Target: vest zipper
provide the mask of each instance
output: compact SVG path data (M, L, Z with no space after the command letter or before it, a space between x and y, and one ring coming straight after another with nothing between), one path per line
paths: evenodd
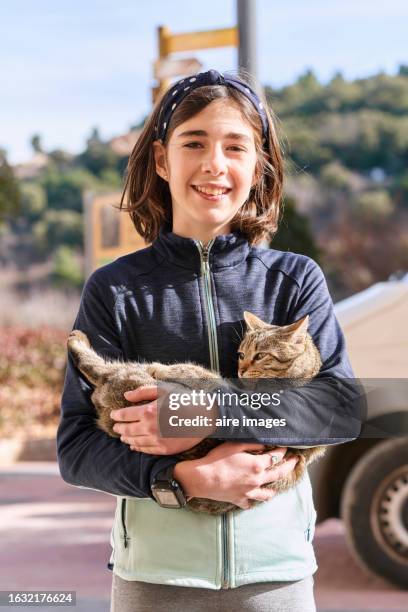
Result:
M126 498L122 499L121 508L121 519L123 532L124 546L126 548L127 548L129 539L127 534L126 523L126 500L127 502Z
M205 247L200 240L194 240L199 251L201 263L201 275L205 299L205 309L207 317L209 340L210 362L211 369L218 373L220 372L219 365L219 358L217 338L216 323L212 293L211 280L211 273L209 263L209 253L215 239L211 239ZM222 588L226 589L229 588L229 582L228 543L229 535L227 515L223 514L221 518L222 550L222 556L223 560L222 569Z
M225 589L229 588L229 574L228 551L228 541L229 537L228 524L227 514L225 513L221 515L222 523L221 528L222 526L223 551L223 569L222 584L222 588Z

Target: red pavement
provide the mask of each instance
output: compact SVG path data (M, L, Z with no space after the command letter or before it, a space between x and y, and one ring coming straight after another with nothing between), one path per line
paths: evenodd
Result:
M78 604L75 612L109 612L111 574L106 568L110 553L109 539L116 499L110 495L67 485L59 476L56 463L20 463L0 469L0 590L76 590ZM316 529L315 546L320 570L315 574L316 596L319 611L389 611L408 612L408 593L396 589L380 579L366 575L354 562L347 550L341 521L330 519Z

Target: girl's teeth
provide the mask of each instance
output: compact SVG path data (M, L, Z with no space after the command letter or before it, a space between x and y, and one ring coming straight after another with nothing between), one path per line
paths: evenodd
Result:
M213 190L206 188L202 188L195 186L196 190L207 194L208 195L220 195L226 193L227 190Z

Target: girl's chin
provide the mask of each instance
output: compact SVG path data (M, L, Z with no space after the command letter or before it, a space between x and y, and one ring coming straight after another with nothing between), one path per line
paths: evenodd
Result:
M194 215L198 222L215 222L220 223L227 222L234 216L234 212L228 212L213 208L214 209L209 209L205 211L201 211Z
M234 215L239 208L230 201L226 199L219 201L214 201L200 199L202 200L197 204L197 200L189 206L189 210L194 210L197 216L209 217L208 216L220 218L231 217L229 216Z

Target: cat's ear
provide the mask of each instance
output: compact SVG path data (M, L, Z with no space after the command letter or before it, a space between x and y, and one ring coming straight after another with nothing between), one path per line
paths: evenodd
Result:
M304 343L306 336L308 328L309 320L309 315L307 315L292 324L283 327L284 331L289 333L293 342L298 343Z
M247 325L247 328L249 331L253 331L266 328L274 327L269 324L264 322L260 318L248 311L244 311L244 319Z

